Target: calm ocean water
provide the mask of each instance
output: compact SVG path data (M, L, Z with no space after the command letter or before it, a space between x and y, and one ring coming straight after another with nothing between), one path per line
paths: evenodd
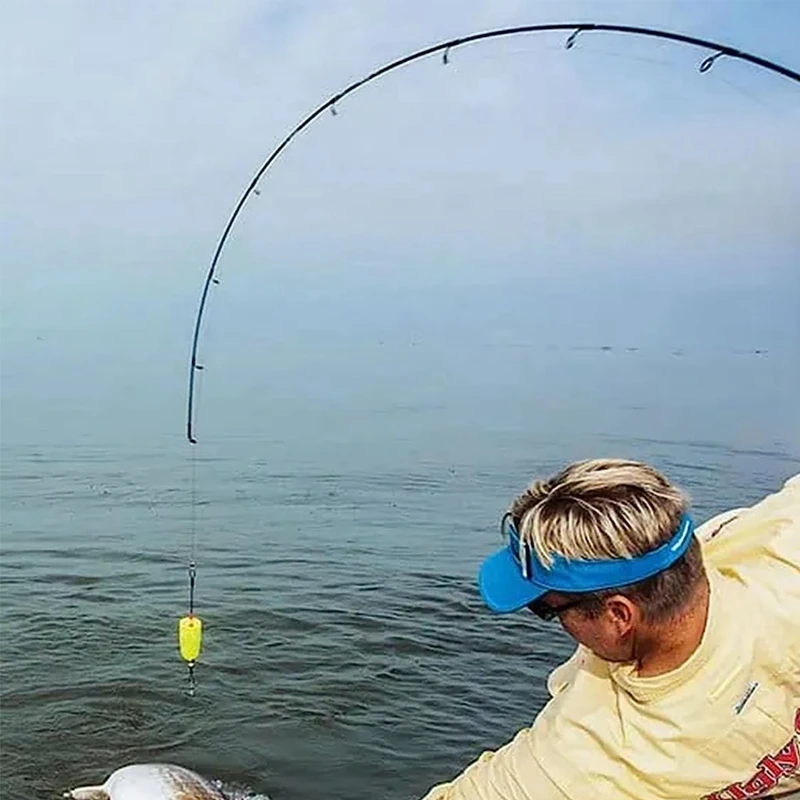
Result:
M482 556L500 543L495 523L511 498L529 480L576 458L615 454L652 461L691 493L697 518L757 500L799 469L796 348L787 352L659 347L567 348L495 342L482 347L397 340L352 344L322 341L282 350L268 368L206 377L196 449L181 439L182 384L177 378L168 403L146 382L111 379L97 364L49 386L46 396L28 396L19 372L6 377L2 461L2 798L50 798L69 786L102 780L109 771L128 762L162 760L182 763L235 789L277 799L413 798L458 772L484 749L498 747L532 719L545 701L544 677L573 647L560 629L522 614L500 619L481 607L474 576ZM207 624L196 697L190 699L175 642L175 622L185 611L193 513L196 517L197 611ZM198 504L191 504L192 451Z

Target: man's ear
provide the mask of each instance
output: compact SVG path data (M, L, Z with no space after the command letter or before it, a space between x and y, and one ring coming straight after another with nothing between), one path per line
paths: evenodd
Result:
M606 599L605 608L606 614L608 619L617 630L620 636L625 636L630 632L641 615L640 611L636 605L627 597L620 594L616 594Z

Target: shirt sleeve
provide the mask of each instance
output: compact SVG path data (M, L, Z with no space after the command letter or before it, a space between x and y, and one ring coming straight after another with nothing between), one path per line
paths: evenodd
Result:
M488 751L484 753L451 782L437 785L426 794L423 800L569 800L568 796L562 792L544 771L535 756L532 747L532 728L526 728L519 732L513 740L495 752Z
M771 570L767 583L771 584L775 582L773 567L777 564L790 582L795 583L800 562L800 474L788 479L781 489L748 508L735 509L716 516L697 529L697 535L703 544L704 559L709 566L740 576L753 571ZM755 583L764 583L763 578L759 578Z

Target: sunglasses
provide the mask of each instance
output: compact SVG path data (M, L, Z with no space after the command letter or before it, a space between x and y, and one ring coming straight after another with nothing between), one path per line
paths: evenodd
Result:
M585 598L578 598L564 603L560 605L550 605L540 600L535 601L527 604L527 608L543 621L551 621L568 609L576 607L585 602Z

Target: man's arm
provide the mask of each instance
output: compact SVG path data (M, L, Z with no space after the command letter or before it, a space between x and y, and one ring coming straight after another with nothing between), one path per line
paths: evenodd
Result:
M512 741L495 752L486 751L451 782L439 785L430 790L423 800L570 800L567 796L552 782L535 757L532 746L532 728L526 728L519 732Z

